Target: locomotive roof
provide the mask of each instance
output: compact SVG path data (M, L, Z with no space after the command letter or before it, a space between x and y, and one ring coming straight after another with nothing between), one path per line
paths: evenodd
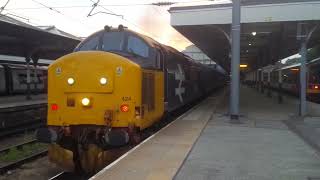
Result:
M88 37L83 41L85 41L90 38L94 36L99 33L108 32L126 32L134 35L142 39L151 47L156 48L160 48L168 53L176 54L177 55L182 57L186 59L186 60L198 65L199 66L207 66L205 65L200 63L191 58L191 57L180 52L174 48L167 45L162 44L158 42L152 38L143 34L139 33L124 27L114 28L106 26L105 27L105 28L94 33ZM81 43L78 45L79 46ZM77 46L76 49L78 48Z
M181 56L187 57L189 60L194 61L191 57L187 56L184 54L180 52L174 48L170 46L162 44L158 42L152 38L143 34L136 32L127 28L123 28L122 30L119 30L119 28L111 28L107 30L109 31L110 32L119 32L123 31L124 32L128 32L133 34L143 39L149 46L154 47L160 47L165 50L172 53L177 54ZM98 31L95 33L93 35L97 33L102 33L100 32L107 31L104 29L99 31Z

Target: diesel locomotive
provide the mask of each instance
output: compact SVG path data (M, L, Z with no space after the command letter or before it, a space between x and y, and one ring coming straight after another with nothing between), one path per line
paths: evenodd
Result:
M173 112L181 107L206 95L216 88L223 86L227 77L226 73L221 67L204 65L194 61L189 57L168 46L159 43L151 38L123 27L113 28L107 26L102 30L97 32L87 38L76 47L73 53L64 56L58 59L48 67L48 107L47 128L37 130L37 137L39 141L49 143L49 159L63 167L70 170L93 172L103 168L108 157L105 152L131 144L139 143L141 139L140 134L160 120L167 114Z

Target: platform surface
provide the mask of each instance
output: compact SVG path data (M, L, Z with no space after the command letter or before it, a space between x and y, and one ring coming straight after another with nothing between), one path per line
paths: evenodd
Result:
M29 100L26 99L26 95L20 95L4 96L0 96L0 109L11 108L19 106L35 105L39 104L43 104L47 103L47 95L45 94L40 94L36 95L31 95L31 99Z
M195 180L207 179L228 180L234 180L238 179L245 180L283 180L297 180L320 177L320 158L316 151L313 149L295 134L289 130L283 121L289 119L296 111L296 105L290 103L282 105L276 103L276 101L261 94L252 89L241 86L241 113L240 124L231 124L227 115L228 111L228 98L223 98L222 94L215 97L209 97L183 117L177 120L132 151L124 156L114 164L107 167L91 179L128 179L132 180L139 179L158 180L173 179L182 180L186 179Z

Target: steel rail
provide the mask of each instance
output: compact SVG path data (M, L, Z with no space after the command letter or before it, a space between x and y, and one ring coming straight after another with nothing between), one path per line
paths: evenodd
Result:
M32 144L37 143L37 140L35 139L34 139L20 143L16 145L14 145L0 149L0 153L5 153L11 151L9 150L15 148L19 149L22 149L23 146Z
M26 132L26 131L30 131L38 128L45 125L45 121L41 120L43 119L39 119L35 121L34 121L31 123L23 124L18 126L7 128L1 129L0 135L0 139L5 138L9 136L15 135Z
M48 151L47 149L45 150L43 150L28 156L18 160L2 166L0 166L0 175L1 175L12 169L14 169L21 166L22 165L28 162L30 162L41 157L43 157L47 155Z

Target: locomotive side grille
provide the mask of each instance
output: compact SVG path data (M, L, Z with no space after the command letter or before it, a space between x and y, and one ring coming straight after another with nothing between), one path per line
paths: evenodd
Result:
M154 81L155 77L153 73L147 72L143 72L142 85L142 104L145 105L146 105L148 111L153 111L155 108L155 85Z

